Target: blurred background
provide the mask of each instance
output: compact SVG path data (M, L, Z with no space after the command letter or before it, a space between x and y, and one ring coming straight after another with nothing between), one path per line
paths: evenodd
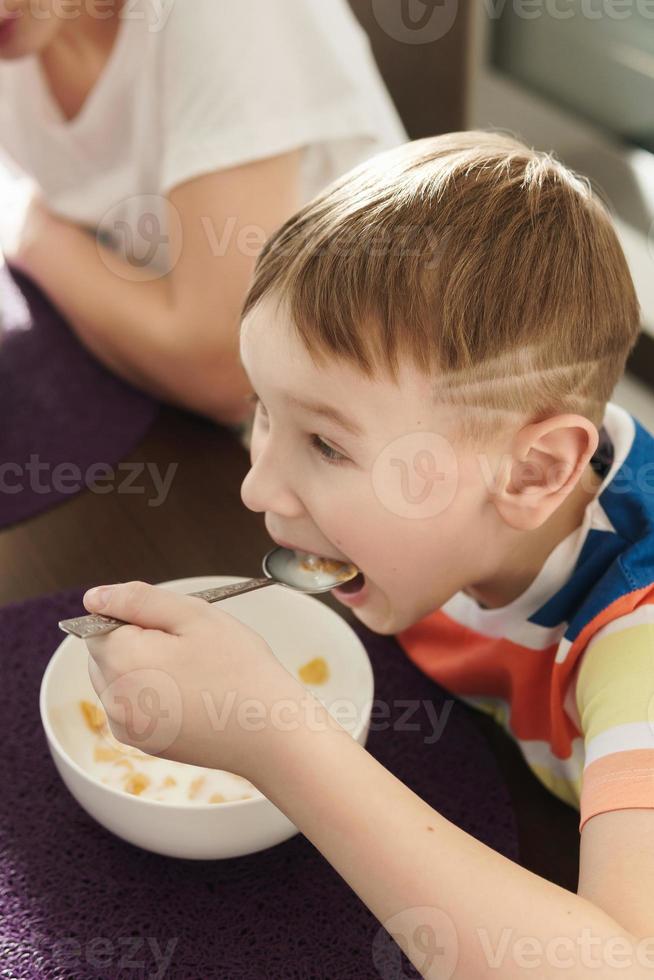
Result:
M497 127L511 132L537 148L554 151L563 162L587 175L610 207L636 284L643 315L643 335L629 362L629 378L619 386L616 399L654 426L654 2L650 0L385 0L349 0L357 16L368 33L386 83L412 139L456 129Z
M411 139L458 129L496 127L511 132L539 149L554 151L563 162L587 175L610 206L634 277L643 313L643 335L628 364L633 385L620 386L628 405L654 428L654 325L654 0L385 0L348 0L366 33L387 86ZM11 179L0 163L0 197L4 212L12 206Z

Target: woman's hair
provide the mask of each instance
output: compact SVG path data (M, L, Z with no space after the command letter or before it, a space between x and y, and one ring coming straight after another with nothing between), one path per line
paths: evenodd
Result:
M357 367L368 379L384 374L397 382L398 358L408 359L433 382L434 405L460 406L458 437L481 445L518 417L537 420L568 411L583 415L600 428L605 408L639 333L639 307L627 264L607 211L592 194L589 184L553 158L502 134L470 131L417 140L374 157L330 185L286 223L267 242L257 262L254 279L243 309L244 318L264 296L282 303L316 367L334 357Z

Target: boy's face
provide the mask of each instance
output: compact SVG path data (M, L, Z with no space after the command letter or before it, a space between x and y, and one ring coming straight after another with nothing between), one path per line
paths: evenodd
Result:
M265 299L244 320L241 335L241 358L259 399L251 439L251 468L240 489L244 504L254 512L265 512L266 527L273 539L308 552L353 562L366 576L365 590L351 600L337 595L367 627L381 634L397 633L435 609L460 590L481 580L493 571L501 522L489 499L489 472L475 454L455 452L447 437L447 417L431 405L430 381L405 364L397 386L390 380L368 381L359 371L336 360L319 370L279 309ZM320 403L336 409L361 430L357 434L292 402ZM342 460L332 463L321 454L321 439L329 455L340 454ZM492 470L493 459L484 457Z

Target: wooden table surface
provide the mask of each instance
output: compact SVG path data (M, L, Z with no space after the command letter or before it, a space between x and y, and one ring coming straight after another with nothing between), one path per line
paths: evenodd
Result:
M141 494L113 491L108 494L80 493L38 516L0 532L0 604L65 589L135 579L153 582L209 574L259 576L261 557L271 546L262 515L250 513L240 501L240 486L249 466L248 454L234 434L193 415L165 407L145 438L124 461L157 464L162 473L171 464L178 464L169 494L161 506L150 506L148 502L156 497L152 490ZM577 887L579 836L577 812L550 794L529 771L516 745L490 717L465 706L491 747L511 793L517 817L522 865L575 892ZM329 596L320 598L349 621L353 613Z

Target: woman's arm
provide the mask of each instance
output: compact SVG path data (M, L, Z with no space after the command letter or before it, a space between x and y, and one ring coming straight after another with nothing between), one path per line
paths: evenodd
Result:
M8 255L9 261L33 278L61 311L84 345L111 370L157 397L175 402L229 425L241 422L252 412L243 397L252 390L238 359L238 318L258 254L266 238L298 208L298 179L301 150L200 177L173 190L169 201L181 218L181 230L171 221L171 252L180 258L167 277L147 281L152 275L121 259L81 229L46 212L38 203L16 253Z

